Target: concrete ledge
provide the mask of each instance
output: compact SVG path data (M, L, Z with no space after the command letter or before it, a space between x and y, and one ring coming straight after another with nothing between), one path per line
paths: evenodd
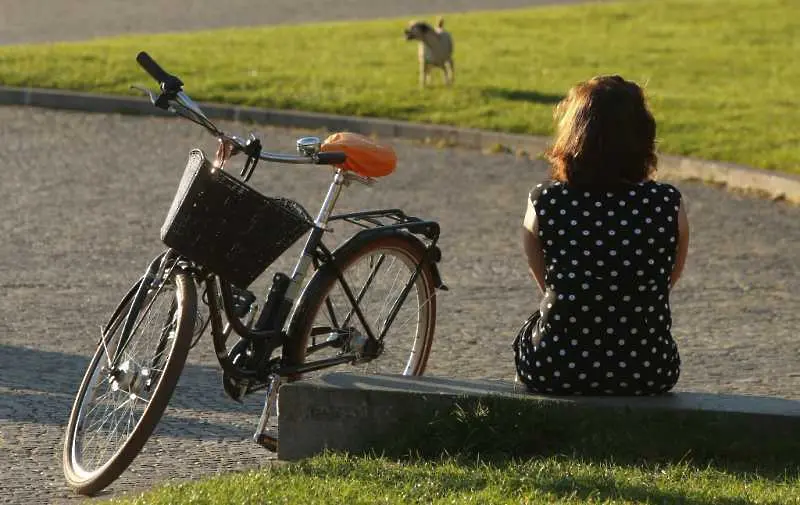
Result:
M721 185L734 189L752 193L775 200L784 200L800 205L800 177L723 162L702 160L668 155L659 155L659 172L669 178L688 180L698 180L704 182Z
M427 440L436 440L433 445L453 454L469 447L513 451L518 455L553 452L564 453L598 444L612 456L628 447L657 458L673 453L679 457L688 452L703 458L725 457L745 461L754 457L765 461L783 455L796 462L800 440L800 401L761 397L691 393L675 393L659 397L547 397L528 394L508 381L462 380L435 377L371 376L336 372L311 380L286 384L281 388L279 414L280 434L279 459L294 460L314 455L326 449L356 453L368 451L415 451L423 448ZM499 430L500 438L490 441L494 427ZM516 435L509 437L503 430L510 427Z
M544 151L551 139L544 137L511 134L475 129L355 116L343 116L302 111L267 109L220 104L203 103L202 108L210 118L250 122L289 128L320 129L331 131L349 131L388 138L401 138L469 148L521 152L535 156ZM661 155L659 173L662 178L697 180L753 193L763 197L800 204L800 177L733 164L666 155ZM4 87L0 85L0 105L24 105L91 112L157 115L168 114L155 108L144 98L127 97L44 89Z

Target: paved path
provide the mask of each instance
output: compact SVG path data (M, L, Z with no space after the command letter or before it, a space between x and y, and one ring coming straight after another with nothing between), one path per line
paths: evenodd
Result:
M0 502L18 503L29 497L44 502L70 501L60 469L60 447L63 428L73 396L101 324L125 288L159 249L158 232L189 149L196 144L212 150L214 142L193 126L176 120L72 113L13 107L0 109L0 165L4 168L0 191L0 259ZM694 234L685 278L674 294L675 332L686 364L678 389L771 395L800 399L800 366L796 330L800 325L797 299L800 295L800 207L743 197L693 182L680 185L688 201ZM429 373L472 378L511 378L513 374L509 344L517 326L538 300L527 274L517 236L528 187L546 174L543 165L506 156L427 147L398 141L399 172L370 189L353 186L341 199L341 210L395 205L442 222L443 274L452 291L443 295ZM224 398L207 339L192 354L168 415L144 453L111 489L113 493L135 490L171 478L190 478L223 470L256 466L267 461L270 455L248 442L258 411L257 399L241 408ZM253 183L264 192L288 195L314 209L329 177L317 169L261 165ZM292 148L296 132L262 128L269 149Z
M13 44L67 40L78 40L127 33L145 33L207 29L231 26L245 26L323 21L422 16L432 17L440 14L480 9L497 9L559 3L575 3L580 0L337 0L333 2L321 2L317 0L271 0L264 2L249 0L228 0L221 2L214 0L140 0L132 2L116 0L3 0L0 18L0 44Z

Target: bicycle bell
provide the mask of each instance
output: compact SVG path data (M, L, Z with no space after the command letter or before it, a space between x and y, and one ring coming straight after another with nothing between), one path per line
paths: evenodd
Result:
M298 154L299 153L306 156L311 156L318 153L321 146L321 142L320 138L316 137L305 137L299 138L296 142Z

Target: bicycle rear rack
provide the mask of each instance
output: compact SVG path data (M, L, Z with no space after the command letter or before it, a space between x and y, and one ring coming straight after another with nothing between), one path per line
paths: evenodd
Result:
M421 234L434 243L438 240L440 229L439 225L436 221L425 220L405 214L401 209L382 209L380 210L374 210L341 214L331 216L329 221L341 220L365 229L374 229L378 228L387 229L405 229L415 234Z
M436 264L442 259L441 251L436 244L440 233L440 227L437 222L406 215L401 209L382 209L334 215L329 218L329 222L337 220L346 222L364 228L351 238L364 234L381 233L387 230L403 230L416 235L421 235L430 242L424 244L427 251L425 259L429 261L432 266L435 285L438 289L448 291L447 286L443 283Z

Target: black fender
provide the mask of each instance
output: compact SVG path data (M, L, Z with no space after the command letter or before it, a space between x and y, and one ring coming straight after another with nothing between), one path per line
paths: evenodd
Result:
M361 246L364 241L370 241L380 237L393 236L398 236L408 240L416 241L426 251L422 261L430 267L435 289L448 290L447 286L443 283L438 267L438 262L441 261L442 255L440 248L436 245L439 229L438 223L427 221L419 221L408 223L370 228L358 231L337 247L331 254L333 261L342 256L346 256L350 249ZM417 233L431 239L433 242L427 243L417 236Z

